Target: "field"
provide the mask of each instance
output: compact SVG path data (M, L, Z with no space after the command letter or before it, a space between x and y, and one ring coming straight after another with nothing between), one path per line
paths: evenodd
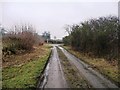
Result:
M3 64L2 79L3 83L1 84L3 84L3 88L35 88L37 84L38 78L40 75L44 67L46 62L48 59L50 52L50 46L48 45L44 45L42 46L38 46L34 47L34 50L33 51L24 53L20 55L13 55L6 58L5 57L5 62Z

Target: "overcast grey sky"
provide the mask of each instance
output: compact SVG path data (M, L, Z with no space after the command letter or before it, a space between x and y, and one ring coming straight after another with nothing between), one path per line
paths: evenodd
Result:
M118 13L118 3L116 2L9 2L5 3L6 2L2 3L2 24L3 26L8 28L12 26L12 25L24 23L29 23L33 25L36 29L36 31L40 34L44 32L45 31L50 31L52 39L55 36L60 39L64 36L66 35L66 33L64 27L67 24L71 25L80 23L82 21L87 20L91 18L96 18L100 16L116 15L117 17Z

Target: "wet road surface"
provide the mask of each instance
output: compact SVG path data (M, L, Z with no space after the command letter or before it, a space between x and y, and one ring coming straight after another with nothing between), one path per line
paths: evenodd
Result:
M39 87L40 88L69 88L67 83L65 79L65 78L60 62L58 54L56 47L56 46L59 47L68 59L72 65L73 65L77 68L79 73L84 77L93 88L119 88L116 85L109 80L107 79L102 75L98 72L97 72L90 67L90 66L74 56L74 55L71 54L63 48L58 45L53 45L52 52L49 62L44 73L44 79L42 83Z
M77 58L73 55L71 54L67 51L61 47L59 47L63 52L66 56L70 62L71 63L75 65L78 69L81 75L83 75L86 79L93 87L94 88L119 88L117 86L103 76L99 73L95 71L91 68L90 67L90 66L85 63Z
M60 63L57 51L56 46L57 45L53 45L52 52L52 54L49 62L46 68L45 74L45 78L43 82L42 86L39 87L41 88L68 88L68 86L66 80L65 80L63 71Z

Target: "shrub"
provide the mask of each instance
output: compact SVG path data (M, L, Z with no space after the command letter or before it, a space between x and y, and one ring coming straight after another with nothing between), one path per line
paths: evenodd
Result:
M24 26L20 27L22 28L15 26L15 30L13 31L11 31L5 34L5 36L4 34L2 38L3 40L3 51L2 49L4 55L5 54L9 54L8 52L10 52L10 54L14 54L16 54L18 50L24 50L29 51L33 49L33 45L37 43L35 42L39 42L40 44L41 40L41 37L36 33L35 32L33 28L34 27L27 25L29 26L26 25Z
M66 43L70 45L77 50L82 51L80 52L91 53L91 52L96 56L101 57L105 57L109 59L107 60L116 59L118 58L118 49L119 49L118 47L119 43L118 45L119 38L117 37L120 37L119 33L120 29L118 29L118 26L120 26L118 22L118 18L114 16L109 16L107 17L101 17L97 19L91 19L87 21L83 22L79 25L75 25L71 26L71 34L70 32L69 36L64 37L63 40L64 44L66 44ZM72 43L69 43L70 42Z

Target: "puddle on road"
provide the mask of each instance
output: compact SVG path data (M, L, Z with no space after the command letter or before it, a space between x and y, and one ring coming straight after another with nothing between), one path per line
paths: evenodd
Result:
M44 72L43 76L44 78L43 79L43 83L42 81L39 87L40 88L44 88L47 83L48 79L48 74L50 62L49 61Z
M47 83L48 80L49 68L50 68L50 58L51 58L51 55L48 62L47 65L43 74L43 79L42 82L40 82L39 88L44 88ZM51 48L51 51L53 48ZM51 54L52 55L52 54Z

